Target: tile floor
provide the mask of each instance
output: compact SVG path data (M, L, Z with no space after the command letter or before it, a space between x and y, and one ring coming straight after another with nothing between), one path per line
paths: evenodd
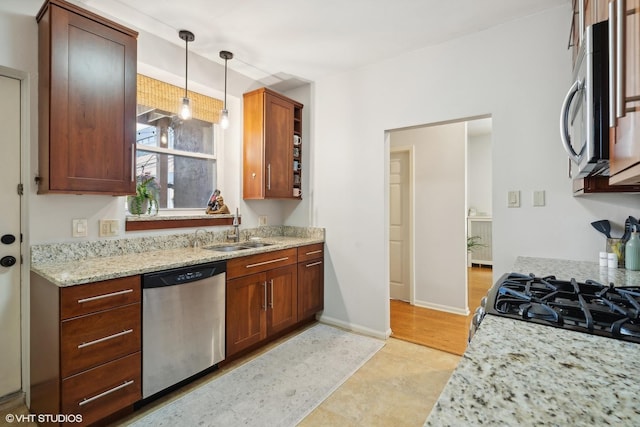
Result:
M455 355L397 339L390 338L382 349L300 423L301 427L328 426L415 426L422 426L438 397L461 357ZM278 341L245 358L232 363L194 383L142 408L134 414L113 425L123 426L157 407L180 396L203 382L220 375L260 354L280 342ZM0 426L5 423L5 414L27 414L24 404L17 407L0 410ZM30 427L36 424L20 423L20 427Z

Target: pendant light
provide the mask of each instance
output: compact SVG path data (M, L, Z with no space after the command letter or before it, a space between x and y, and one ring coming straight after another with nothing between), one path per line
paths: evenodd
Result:
M179 30L179 37L185 41L185 92L184 96L181 101L180 110L180 117L184 120L190 119L192 115L192 111L188 94L187 84L188 80L188 42L194 41L195 37L193 33L187 30Z
M229 125L229 121L228 114L226 99L227 95L227 61L233 58L233 53L226 51L220 51L219 56L225 60L225 65L224 88L224 102L220 117L220 125L223 129L227 129Z

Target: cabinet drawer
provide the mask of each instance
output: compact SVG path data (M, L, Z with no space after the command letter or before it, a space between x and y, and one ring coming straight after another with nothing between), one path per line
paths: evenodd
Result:
M62 381L62 391L61 414L82 414L82 424L87 425L126 407L141 399L141 353L138 352L66 379Z
M141 302L141 281L140 276L132 276L121 278L81 285L66 287L61 288L60 317L64 319L96 312L128 304L137 303Z
M315 244L299 247L297 249L298 262L303 262L314 259L320 259L324 257L324 243Z
M62 322L60 335L61 345L61 376L64 378L90 368L120 357L139 351L141 347L141 305L138 303L68 320Z
M250 274L257 273L297 263L297 248L288 249L260 254L237 258L227 261L227 279L244 276Z

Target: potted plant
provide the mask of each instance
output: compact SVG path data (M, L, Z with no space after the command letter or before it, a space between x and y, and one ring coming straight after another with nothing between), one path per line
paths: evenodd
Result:
M481 237L479 236L468 236L467 239L467 266L470 267L472 266L471 257L472 253L476 248L481 247L486 247L486 245L481 243L480 242Z
M157 191L157 186L155 182L155 177L146 175L148 176L139 176L137 181L136 190L136 195L132 196L128 196L128 201L129 211L132 215L151 214L153 210L156 214L158 209L158 204L156 195Z

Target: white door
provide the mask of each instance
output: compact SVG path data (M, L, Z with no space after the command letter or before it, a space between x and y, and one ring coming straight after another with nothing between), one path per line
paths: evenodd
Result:
M17 189L20 179L20 80L0 75L0 145L3 151L0 161L0 324L0 397L21 390L21 375L20 280L20 198Z
M410 162L409 151L391 152L390 165L390 189L389 193L390 213L389 245L390 267L390 298L405 301L410 301L410 271L411 267L410 256L410 189L409 174Z

